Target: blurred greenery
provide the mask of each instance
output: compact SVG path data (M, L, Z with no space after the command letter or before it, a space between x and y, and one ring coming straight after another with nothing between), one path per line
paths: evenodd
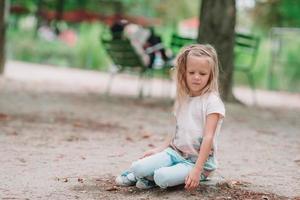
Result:
M254 9L252 9L252 17L255 21L257 26L262 29L266 31L270 28L275 26L280 27L300 27L300 2L297 0L257 0Z
M82 9L99 13L106 15L116 14L116 10L120 9L119 11L126 15L149 17L154 17L162 19L163 23L168 24L173 24L177 22L182 19L197 16L200 5L201 0L181 0L174 3L174 0L70 0L72 1L64 0L64 10L67 11L73 10ZM11 5L19 5L28 8L32 15L36 12L38 8L37 4L38 0L10 0ZM43 0L43 8L46 8L50 10L55 10L57 0Z
M70 46L58 38L47 40L35 35L35 26L36 20L34 17L37 7L36 0L11 0L11 5L22 5L29 9L32 14L20 15L11 14L8 29L7 40L8 58L13 59L53 65L74 67L98 70L106 70L111 63L101 46L100 40L101 32L105 26L99 22L74 24L64 23L58 24L64 30L73 30L77 37L77 41L74 46ZM271 27L275 26L300 27L300 2L292 0L257 0L253 7L249 7L245 9L238 8L237 31L243 31L250 32L260 37L260 45L256 63L252 72L255 78L255 83L258 88L283 90L300 92L300 58L297 53L300 51L300 37L294 37L283 41L284 47L280 53L280 57L272 67L271 60L272 43L269 36ZM155 27L156 32L161 36L166 47L169 47L171 35L176 29L177 23L183 19L198 16L201 0L184 0L175 2L172 0L124 0L120 1L98 0L100 1L93 0L77 1L65 1L65 10L75 10L80 8L106 15L116 14L116 7L120 6L124 14L134 16L141 16L149 18L157 18L161 20L161 23ZM240 85L248 85L246 76L239 72L234 73L235 84ZM55 9L54 0L45 0L47 9ZM274 74L271 87L270 85L270 70L274 68ZM33 22L28 23L30 17Z
M268 86L272 89L278 89L286 90L294 92L300 91L299 86L300 88L300 60L299 56L300 46L300 38L295 36L295 32L294 35L287 31L283 34L278 36L280 43L280 49L277 50L278 54L273 56L273 62L271 59L270 63L274 63L268 67L270 67L269 71L272 71L273 76L269 80ZM296 35L300 33L300 29Z
M39 37L35 37L35 33L34 29L18 28L8 28L8 54L9 58L18 60L62 66L68 66L91 69L97 69L104 70L108 65L108 60L105 55L99 39L101 30L103 26L98 23L87 24L87 23L83 23L79 25L77 32L78 37L75 47L70 46L58 39L48 40Z
M39 37L35 37L35 26L36 20L31 23L35 24L31 28L25 27L29 18L33 18L34 14L37 10L37 0L11 0L11 5L17 5L26 7L30 12L28 15L20 15L10 14L10 25L8 31L8 53L10 58L19 60L63 66L68 66L92 69L98 69L105 70L109 64L109 59L105 56L104 51L99 40L101 31L104 26L100 23L83 23L78 25L63 23L57 25L63 29L67 29L71 28L77 34L78 40L75 47L69 47L61 41L57 39L48 41ZM174 1L168 0L139 0L141 1L126 0L120 1L90 0L84 1L64 1L64 11L80 9L84 9L107 15L115 13L115 5L121 2L124 14L140 16L152 18L160 18L163 23L156 28L157 32L161 35L166 46L169 42L169 36L174 29L175 24L181 19L196 16L198 11L194 6L199 6L199 0L184 0L172 5ZM51 10L55 10L56 6L56 0L44 0L43 8ZM166 29L161 27L167 27Z

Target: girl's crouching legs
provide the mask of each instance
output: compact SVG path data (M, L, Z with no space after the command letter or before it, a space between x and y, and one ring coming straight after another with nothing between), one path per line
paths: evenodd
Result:
M164 151L159 153L158 153L133 162L131 167L130 169L133 173L135 176L137 180L136 187L137 187L141 189L148 189L154 187L155 185L153 178L154 171L162 167L170 166L172 163L171 157Z
M153 177L154 171L162 167L170 166L172 163L171 157L165 152L164 151L150 156L148 157L143 158L132 163L130 170L131 171L132 171L136 178L137 177L138 178Z
M148 166L144 164L146 163L141 162L141 160L139 160L132 163L131 169L137 180L136 185L137 188L142 189L149 189L155 186L155 184L153 180L153 172L146 167Z
M154 172L154 180L155 184L162 188L165 188L174 186L178 185L183 184L185 183L185 179L192 168L192 166L184 163L180 163L173 166L168 167L164 167L159 169Z
M134 161L132 164L130 169L137 178L141 178L151 175L151 170L150 172L147 168L147 166L143 165L143 162L139 162L142 160L137 160L139 161Z
M170 186L169 182L166 176L167 176L167 173L164 173L163 170L156 170L154 173L154 178L153 176L155 184L159 186L161 188L166 188Z

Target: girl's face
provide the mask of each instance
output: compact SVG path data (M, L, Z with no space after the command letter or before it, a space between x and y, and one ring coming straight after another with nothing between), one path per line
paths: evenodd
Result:
M190 93L191 96L197 96L201 95L202 90L207 84L210 76L211 70L211 68L209 64L208 58L204 57L199 57L191 55L189 55L187 59L186 68L187 66L186 73L186 80Z

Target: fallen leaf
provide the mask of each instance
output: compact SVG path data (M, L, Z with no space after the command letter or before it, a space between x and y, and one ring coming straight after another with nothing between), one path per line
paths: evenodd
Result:
M109 157L120 157L124 155L126 153L124 152L120 152L118 153L114 153L107 156Z
M195 192L191 192L190 195L192 196L196 196L198 194Z
M143 132L142 134L142 138L145 139L150 138L152 135L152 133L148 132Z
M64 158L64 154L59 154L57 157L57 159L61 159Z
M265 130L260 129L255 131L258 133L269 135L273 135L277 133L275 131Z
M243 181L233 180L232 183L233 185L240 186L246 186L250 184L249 182Z
M23 158L18 158L19 161L23 163L26 163L26 160Z
M87 159L83 156L81 156L82 161L83 160L85 160Z
M118 187L115 186L105 189L107 191L116 191L118 189L116 188Z
M11 131L13 132L8 132L7 135L12 136L18 136L19 134L15 131Z
M133 189L129 188L131 189L128 189L129 192L133 192Z
M264 195L262 197L263 200L269 200L269 197Z
M243 118L235 118L235 121L243 123L248 121L247 120Z
M75 127L80 128L84 127L84 124L83 124L79 122L76 122L72 125Z
M0 121L4 121L9 120L9 116L7 114L1 113L0 114Z
M130 136L126 136L125 140L126 139L128 141L133 141L133 140Z
M155 147L155 145L151 143L147 145L149 146L147 147Z
M228 180L228 181L217 183L217 186L220 187L226 187L231 189L235 187L236 186L247 186L249 183L236 180Z

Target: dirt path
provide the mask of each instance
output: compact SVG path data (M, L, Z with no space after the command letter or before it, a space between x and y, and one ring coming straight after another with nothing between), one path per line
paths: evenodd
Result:
M293 109L283 108L257 108L227 104L227 117L219 141L219 157L220 167L211 181L194 192L186 192L180 188L175 188L167 191L156 189L142 192L133 188L117 188L113 186L112 181L113 177L124 169L145 150L159 144L167 133L173 131L172 117L170 113L171 105L169 101L150 99L142 101L128 97L106 97L100 94L99 90L105 88L104 80L99 80L100 86L94 84L99 75L98 73L76 70L58 69L57 72L62 71L68 72L70 76L57 76L55 81L41 79L37 71L31 79L26 79L29 75L22 75L22 70L8 73L0 79L0 198L5 199L201 199L285 199L300 196L300 110L296 105Z

